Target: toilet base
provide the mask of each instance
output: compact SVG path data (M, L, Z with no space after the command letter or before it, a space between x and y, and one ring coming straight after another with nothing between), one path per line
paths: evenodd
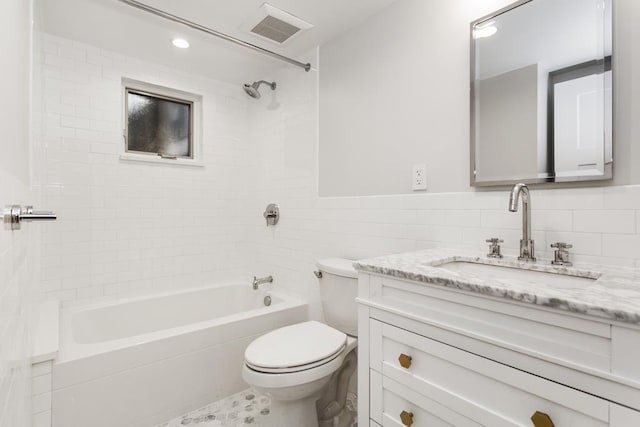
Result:
M264 418L261 423L261 427L281 427L285 426L308 427L319 427L317 416L316 403L319 397L319 393L302 399L290 401L280 401L272 399L270 415Z

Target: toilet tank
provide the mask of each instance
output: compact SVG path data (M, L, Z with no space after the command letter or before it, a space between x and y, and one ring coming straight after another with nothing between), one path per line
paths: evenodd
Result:
M357 276L357 271L353 268L351 260L335 258L331 258L318 261L317 265L323 276L319 280L320 292L325 320L328 325L345 333L352 336L357 336L357 305L355 301L357 294L358 285Z

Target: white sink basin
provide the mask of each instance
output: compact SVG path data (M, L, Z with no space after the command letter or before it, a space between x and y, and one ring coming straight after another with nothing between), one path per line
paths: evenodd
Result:
M450 271L468 274L481 279L506 280L515 280L545 284L551 284L559 286L578 287L584 287L592 283L598 279L573 275L542 271L532 270L500 265L493 265L461 261L455 261L436 266Z

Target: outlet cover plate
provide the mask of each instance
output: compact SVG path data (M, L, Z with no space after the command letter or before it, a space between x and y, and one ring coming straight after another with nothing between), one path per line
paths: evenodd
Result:
M427 190L426 169L426 164L417 164L413 166L412 173L412 190L417 191L422 191Z

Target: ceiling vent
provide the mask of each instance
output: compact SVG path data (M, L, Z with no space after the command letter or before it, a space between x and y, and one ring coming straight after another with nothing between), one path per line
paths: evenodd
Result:
M242 29L249 32L254 35L280 45L283 45L299 35L305 30L312 28L313 25L293 15L275 7L265 2L259 9L257 13L246 24L242 26Z

